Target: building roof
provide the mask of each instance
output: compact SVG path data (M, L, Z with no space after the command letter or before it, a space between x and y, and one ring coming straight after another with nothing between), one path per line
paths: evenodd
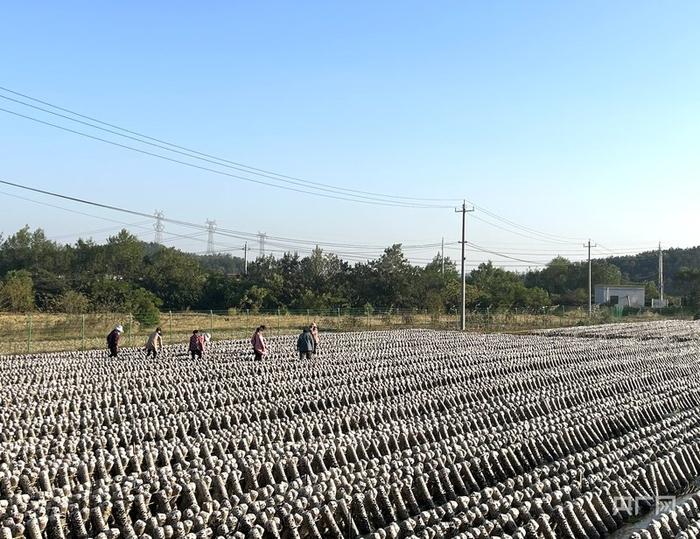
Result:
M645 289L645 285L631 284L621 284L617 285L613 284L596 284L594 288L612 288L635 289Z

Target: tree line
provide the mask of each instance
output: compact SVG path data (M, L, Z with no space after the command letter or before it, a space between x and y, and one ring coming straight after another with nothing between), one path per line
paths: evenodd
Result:
M0 237L0 310L26 312L34 310L76 313L95 311L132 312L138 319L156 321L160 310L245 310L253 312L278 309L284 312L291 310L361 309L365 311L412 310L447 313L458 311L460 300L460 276L455 261L445 257L444 264L439 253L425 267L411 264L398 243L389 247L377 259L352 264L318 248L305 258L290 252L280 257L266 256L250 262L245 274L243 259L229 254L198 255L142 241L124 229L103 243L80 239L73 244L61 244L48 239L43 230L26 227L7 237ZM541 270L516 273L485 262L470 272L467 279L466 297L468 309L540 309L553 305L584 305L587 301L587 264L557 257ZM636 275L629 260L625 260L624 270L610 259L593 261L593 281L617 284L634 280ZM700 273L698 269L679 268L669 272L675 292L694 300L700 297ZM656 297L657 293L653 279L645 279L648 297ZM700 250L696 249L693 268L700 268Z

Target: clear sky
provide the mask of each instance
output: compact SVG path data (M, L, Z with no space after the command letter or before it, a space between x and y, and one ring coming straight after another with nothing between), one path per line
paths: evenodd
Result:
M696 2L302 2L65 2L5 2L0 27L2 51L0 86L161 139L241 163L339 187L421 198L466 198L506 219L557 237L577 238L565 244L533 239L531 232L508 225L478 211L469 217L469 238L483 247L529 261L544 261L558 252L581 258L583 238L589 237L613 251L626 252L655 245L686 246L698 244L700 105L700 3ZM150 213L159 208L167 217L202 223L209 217L229 229L316 241L373 245L453 242L459 239L459 216L450 209L389 208L323 198L261 186L142 155L0 112L0 178ZM120 225L10 197L8 193L123 222L140 223L131 229L146 239L154 237L150 224L141 219L0 187L3 209L0 227L6 235L26 223L66 242L86 233L102 240ZM0 98L0 107L115 140L112 136ZM166 225L167 242L192 251L204 250L204 235L188 240L169 234L193 234L192 230ZM470 262L491 258L508 266L521 262L470 252ZM417 263L433 256L435 247L409 252ZM241 247L238 239L216 237L220 249ZM301 190L320 192L311 184Z

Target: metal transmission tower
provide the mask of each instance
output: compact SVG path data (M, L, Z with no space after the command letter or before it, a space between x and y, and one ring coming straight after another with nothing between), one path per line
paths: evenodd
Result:
M163 244L163 233L165 229L165 226L163 222L164 217L164 213L157 209L154 213L155 220L156 220L153 226L155 231L155 235L154 240L156 244Z
M460 209L455 209L455 212L462 213L462 232L461 251L461 310L460 323L461 331L465 331L466 327L466 286L465 263L466 230L466 216L467 212L473 212L474 208L467 209L465 200Z
M266 233L260 233L259 231L258 235L259 243L259 257L262 257L261 258L265 256L265 242L267 237Z
M214 235L216 227L216 221L211 220L207 219L206 221L208 237L207 240L207 254L214 254Z

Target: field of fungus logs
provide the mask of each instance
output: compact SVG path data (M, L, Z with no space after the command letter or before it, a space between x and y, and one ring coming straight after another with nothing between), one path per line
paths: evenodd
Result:
M272 339L270 357L254 363L246 341L215 342L203 360L187 360L183 349L168 349L158 360L145 360L142 351L127 349L117 361L100 351L0 358L0 537L59 538L359 538L593 538L619 534L643 513L653 516L658 496L686 496L684 503L628 534L644 538L700 537L700 498L691 496L700 471L700 342L692 340L589 339L569 337L481 335L415 330L324 335L320 357L300 361L294 356L295 340L289 336Z
M536 334L552 336L561 336L616 339L621 338L631 338L644 340L649 339L698 340L700 336L700 321L689 321L662 320L658 321L629 323L624 324L616 323L591 326L581 326L540 330L533 332Z

